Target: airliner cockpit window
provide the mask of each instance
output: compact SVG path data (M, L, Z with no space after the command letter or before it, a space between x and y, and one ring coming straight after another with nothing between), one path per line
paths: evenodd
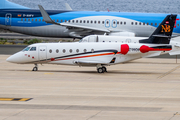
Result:
M21 51L27 51L31 48L30 47L26 47L26 48Z
M36 47L33 47L29 50L32 51L36 51Z

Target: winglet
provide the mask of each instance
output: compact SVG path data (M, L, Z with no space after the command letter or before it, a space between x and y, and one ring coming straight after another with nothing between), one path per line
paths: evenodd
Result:
M45 22L48 23L56 24L61 25L57 23L52 20L48 14L41 5L38 5L39 8Z
M72 11L72 9L67 2L66 4L65 2L66 9Z

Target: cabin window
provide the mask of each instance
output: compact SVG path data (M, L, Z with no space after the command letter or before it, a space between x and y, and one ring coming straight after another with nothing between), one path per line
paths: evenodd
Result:
M59 50L57 48L56 53L59 53Z
M145 23L142 24L145 25Z
M160 26L160 23L159 24Z
M64 20L61 20L61 24L63 21Z
M44 22L44 19L41 20Z
M150 24L153 25L153 23Z
M86 51L88 50L84 49L84 53L88 52Z
M70 49L69 52L72 53L72 49Z
M133 25L133 21L131 24Z
M67 22L67 20L64 21Z
M119 24L119 21L116 23Z
M33 47L29 50L32 51L36 51L36 47Z
M52 50L50 48L49 53L52 53Z
M85 23L86 23L85 19L84 22Z
M76 49L77 54L79 51L79 49Z
M117 23L115 22L114 20L113 24Z
M109 24L109 21L105 22L108 24Z
M94 51L94 49L91 49L92 54Z
M179 24L176 25L179 27Z
M121 26L123 23L124 22L120 22Z
M76 20L76 23L78 23L78 20Z
M26 47L26 48L21 51L27 51L31 48L30 47Z
M80 23L82 23L82 20L80 20Z
M65 51L67 50L63 49L63 53L67 52Z
M89 20L86 22L89 23Z
M69 23L72 21L68 20Z
M93 23L93 21L90 22Z
M37 19L34 20L37 21Z
M124 22L124 25L126 25L126 22Z
M59 22L58 18L57 21L58 22Z
M149 23L146 24L149 25Z
M157 23L155 23L155 26L157 26Z
M135 25L137 25L137 22L135 22Z
M25 17L25 22L27 20Z
M30 20L33 21L34 21L34 19Z
M21 18L21 21L23 21L23 18Z
M100 24L100 21L98 21L98 24Z
M105 42L104 40L103 42Z
M39 22L41 22L41 19L39 19Z
M139 25L141 25L141 22L139 22Z
M73 23L76 21L72 20Z
M52 20L55 22L55 19Z
M30 19L27 20L30 21Z
M96 24L96 21L93 22Z
M104 24L104 21L102 21L102 24Z

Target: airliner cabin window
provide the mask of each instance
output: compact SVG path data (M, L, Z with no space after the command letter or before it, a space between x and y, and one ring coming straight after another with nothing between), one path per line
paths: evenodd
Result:
M119 24L119 21L116 23Z
M36 51L36 47L33 47L29 50L32 51Z
M69 52L72 53L72 49L70 49Z
M98 24L100 24L100 21L98 21Z
M102 24L104 24L104 21L102 21Z
M41 20L42 19L39 19L39 23Z
M63 21L64 20L61 20L61 24Z
M82 23L82 20L80 20L80 23Z
M135 22L135 25L137 25L137 22Z
M21 18L21 21L23 21L23 18Z
M26 48L21 51L27 51L31 48L30 47L26 47Z
M96 24L96 21L93 22Z
M55 19L52 20L55 22Z
M86 23L85 19L84 22L85 23Z
M71 21L74 23L74 20Z
M121 26L123 23L124 22L120 22Z
M153 25L153 23L150 24Z
M76 20L76 23L78 23L78 20Z
M138 24L141 25L141 22Z
M85 54L87 50L85 48L84 50Z
M145 23L142 24L145 25Z
M59 22L58 18L57 21L58 22Z
M109 21L105 22L108 24L109 24Z
M124 25L126 25L126 22L124 22Z
M89 23L89 20L86 22Z
M146 24L149 25L149 23Z
M78 54L79 50L79 49L77 49L76 51Z
M157 26L157 23L155 23L155 26Z
M179 24L176 25L179 27Z
M133 25L133 21L131 24Z
M44 19L41 20L44 22Z
M94 51L94 49L91 49L92 54Z
M64 21L67 22L67 20Z
M59 50L57 48L56 53L59 53Z
M34 20L37 21L37 19Z
M34 21L34 19L31 20Z
M67 50L63 49L63 53L67 52L65 51Z
M26 17L25 20L26 22Z
M52 50L50 48L49 53L52 53Z
M90 22L93 23L93 21Z
M27 20L30 21L30 19Z
M70 19L68 22L70 23Z

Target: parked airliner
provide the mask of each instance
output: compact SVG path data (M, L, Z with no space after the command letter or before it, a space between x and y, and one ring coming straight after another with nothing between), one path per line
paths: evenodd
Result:
M72 11L70 7L69 10L44 10L42 6L39 6L40 10L31 9L5 0L0 0L0 28L1 28L16 32L30 35L48 37L53 37L70 38L68 37L77 38L82 38L88 35L105 35L103 34L114 36L132 36L149 37L167 15L168 14L148 13L139 13L117 12L112 12L82 11ZM178 15L176 20L175 27L173 31L173 35L180 35L180 22L179 20L180 16ZM44 15L42 18L42 13Z
M144 57L148 57L157 56L161 54L161 52L168 51L175 51L176 49L177 48L169 44L171 38L175 23L177 15L168 15L154 32L148 39L141 38L138 43L127 43L113 42L109 43L99 42L89 42L91 43L86 42L64 43L42 43L34 44L30 45L23 50L7 58L8 63L9 62L21 64L36 64L32 71L37 71L38 69L37 64L62 64L67 65L88 66L92 66L97 67L97 69L98 73L102 73L107 71L106 67L105 66L113 65L121 63L126 62Z

